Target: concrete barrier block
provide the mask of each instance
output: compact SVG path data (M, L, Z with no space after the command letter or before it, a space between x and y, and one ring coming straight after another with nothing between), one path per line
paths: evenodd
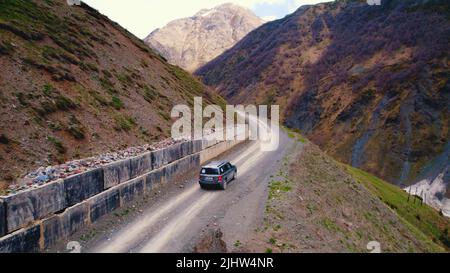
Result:
M134 178L144 174L152 170L151 159L151 153L149 152L142 155L135 157L131 159L130 160L131 178Z
M200 172L200 156L199 154L195 154L190 156L185 160L180 168L181 170L185 170L190 171L192 170Z
M205 149L200 153L201 155L201 159L200 157L201 164L202 164L216 157L222 153L227 150L227 143L225 142L220 142L220 143Z
M130 166L131 159L121 161L112 163L102 167L103 168L104 182L104 189L107 189L117 185L123 182L128 181L131 177L131 164Z
M167 182L172 176L176 174L179 168L180 162L175 162L170 164L165 167L166 171L165 172L165 178Z
M72 206L93 196L103 191L104 187L103 169L100 168L64 179L64 187L66 199L67 206Z
M203 141L201 140L193 140L192 143L193 147L192 150L192 154L195 153L201 152L203 148Z
M227 150L232 148L235 144L235 141L230 140L226 142L226 148Z
M179 173L177 172L183 173L181 172L189 171L190 169L190 164L191 156L188 157L184 158L175 163L177 164L177 167L176 172Z
M23 227L37 220L42 219L56 212L63 210L66 206L66 202L64 190L64 185L62 179L54 182L49 183L37 188L27 190L5 198L4 201L6 204L7 226L7 232L10 233Z
M187 141L180 144L181 152L180 158L185 157L191 154L192 154L193 150L193 142L191 141Z
M164 164L164 150L166 149L159 149L161 150L152 151L150 155L151 156L151 160L152 168L153 170L161 168Z
M208 144L208 141L205 139L203 139L202 142L202 150L206 149Z
M5 203L0 198L0 237L4 236L5 235L7 231L6 222L6 212Z
M119 186L120 198L120 205L122 206L130 202L143 195L144 193L145 178L143 177L139 177L123 184Z
M145 188L147 193L151 192L154 189L161 185L164 181L165 176L166 168L162 168L162 169L155 170L151 172L146 176L145 183L146 183Z
M176 144L171 146L164 149L164 164L168 164L173 162L181 158L182 158L182 143L178 143Z
M200 156L199 154L195 154L181 159L168 165L164 168L165 170L164 177L165 181L173 181L173 179L179 175L192 171L199 170L200 164Z
M208 140L204 139L203 141L202 139L202 150L203 150L215 145L217 142L217 141L213 139L214 140Z
M54 216L44 220L42 226L42 227L44 231L44 248L46 249L54 245L60 240L64 238L66 238L64 229L62 226L62 221L58 215L54 215Z
M189 169L193 168L196 169L198 168L199 173L200 171L200 154L195 154L191 156L190 159L189 165Z
M164 152L163 161L163 165L166 165L172 162L173 161L172 158L175 157L174 152L175 151L174 146L169 146L171 147L168 147L163 150ZM177 145L178 147L178 144L174 144Z
M86 202L82 202L68 209L64 212L60 214L56 215L44 220L42 224L44 241L44 248L46 249L53 246L59 241L67 238L71 235L80 230L84 227L89 223L89 204Z
M21 229L15 232L0 238L0 253L32 253L39 252L40 248L40 241L41 229L40 225L35 225L25 229Z
M95 196L88 200L90 208L90 222L94 223L103 216L108 214L116 209L120 207L120 199L119 190L117 187L108 190L96 196Z

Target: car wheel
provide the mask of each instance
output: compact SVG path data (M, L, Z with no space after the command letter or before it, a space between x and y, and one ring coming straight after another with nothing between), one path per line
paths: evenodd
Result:
M233 176L232 180L235 180L236 178L236 170L233 174Z
M200 184L200 188L202 189L206 189L207 188L206 185L204 185Z
M222 190L226 190L227 186L227 182L225 180L221 185L220 183L220 187Z

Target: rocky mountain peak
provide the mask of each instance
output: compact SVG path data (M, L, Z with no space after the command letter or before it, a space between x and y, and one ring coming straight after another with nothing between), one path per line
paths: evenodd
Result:
M234 45L252 30L262 25L264 21L258 17L249 9L230 3L226 3L210 9L203 9L191 17L174 20L163 27L152 32L145 40L148 45L161 53L170 63L178 65L192 72L202 65L210 61Z

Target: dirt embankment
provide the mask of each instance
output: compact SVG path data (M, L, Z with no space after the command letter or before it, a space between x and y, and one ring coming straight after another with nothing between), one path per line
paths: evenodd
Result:
M313 144L307 142L302 149L293 150L290 155L285 158L282 166L277 175L273 177L269 187L269 198L267 202L264 225L260 229L256 230L254 236L239 246L235 246L235 251L267 252L368 252L368 243L373 241L380 242L381 252L431 252L444 250L426 238L420 238L389 208L357 182L343 169L341 165L329 157Z
M208 229L205 233L200 239L198 243L194 246L193 251L195 253L226 253L227 251L227 246L223 239L223 234L221 230L219 229Z

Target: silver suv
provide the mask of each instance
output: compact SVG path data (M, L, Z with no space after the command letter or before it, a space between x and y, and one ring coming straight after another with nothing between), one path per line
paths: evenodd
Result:
M237 174L237 168L229 162L225 161L219 162L212 162L205 166L203 166L200 172L199 181L201 188L205 188L208 186L218 185L221 189L225 190L228 183L236 178Z

